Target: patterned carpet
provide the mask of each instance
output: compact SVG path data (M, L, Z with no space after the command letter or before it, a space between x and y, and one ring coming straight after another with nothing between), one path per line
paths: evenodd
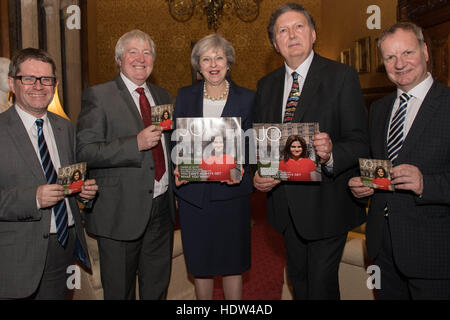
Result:
M283 281L283 271L285 264L285 250L282 236L274 231L267 223L265 193L255 192L251 195L251 214L254 225L252 227L252 265L250 270L243 274L243 300L280 300ZM214 297L215 300L224 299L222 289L221 278L215 278Z

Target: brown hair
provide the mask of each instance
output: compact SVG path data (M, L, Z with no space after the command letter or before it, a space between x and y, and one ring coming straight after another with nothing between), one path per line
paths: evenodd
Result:
M292 144L296 141L300 142L301 146L303 150L302 151L301 158L308 158L309 154L307 144L305 140L299 135L290 135L287 140L284 148L282 153L284 160L284 161L288 161L291 157L291 153L290 149Z
M19 51L14 55L9 66L9 70L8 75L10 77L15 77L20 71L20 65L27 60L31 59L32 60L37 60L51 65L53 76L56 76L56 65L54 61L50 55L45 51L41 49L31 48L27 48Z

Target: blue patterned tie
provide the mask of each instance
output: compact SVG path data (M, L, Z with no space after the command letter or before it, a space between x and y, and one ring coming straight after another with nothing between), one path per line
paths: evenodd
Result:
M294 71L292 74L293 80L293 82L291 90L287 101L285 113L284 118L284 123L287 123L292 122L294 115L299 99L300 95L298 79L299 74L298 73Z
M39 152L42 164L47 181L48 184L55 184L57 180L57 175L52 162L42 129L44 120L42 119L37 119L36 122L38 134L38 142ZM68 218L66 205L64 199L53 206L53 210L55 218L56 228L57 234L57 238L60 244L64 247L66 246L69 234L68 229Z
M400 96L400 105L391 121L389 129L388 142L388 154L389 160L394 161L397 157L400 150L403 144L404 138L404 124L406 116L407 104L411 96L405 93Z

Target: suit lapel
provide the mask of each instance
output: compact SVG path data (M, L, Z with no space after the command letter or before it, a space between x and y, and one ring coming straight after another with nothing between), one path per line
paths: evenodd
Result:
M238 114L239 106L238 102L239 100L237 95L238 95L235 84L228 79L230 86L227 100L221 115L221 117L234 117Z
M396 98L396 93L393 93L388 99L388 104L385 106L386 110L384 113L383 123L384 124L383 133L383 144L384 148L383 149L383 153L384 159L388 159L388 155L387 142L388 135L390 123L390 118L394 105Z
M203 117L203 110L204 106L203 105L203 96L204 81L201 81L200 83L195 86L191 92L192 94L192 99L193 103L192 108L192 117Z
M129 111L132 115L135 122L136 127L140 130L144 129L144 125L141 117L138 111L135 103L128 89L119 74L115 79L116 84L119 90L119 93L121 97L124 101Z
M275 123L280 123L283 121L283 117L282 113L283 107L286 102L282 99L284 99L284 90L285 76L286 70L284 66L281 68L277 70L279 70L274 78L274 81L272 85L272 91L273 93L272 100L269 102L272 107L270 109L271 113L267 119L273 119ZM271 120L267 122L272 122Z
M294 115L293 122L301 122L305 113L308 109L312 107L312 102L317 100L316 98L317 92L320 82L320 76L324 65L318 56L314 54L313 60L307 74L300 97L296 110ZM316 110L316 114L320 111ZM319 105L315 107L320 107Z
M202 82L196 84L191 87L184 98L182 111L180 111L179 118L190 117L203 117L203 89L204 81L200 81Z
M155 103L155 105L159 105L163 104L162 101L162 99L157 91L158 90L155 90L152 84L148 82L147 83L147 87L148 87L152 97Z
M48 112L47 115L51 125L58 152L60 162L61 166L65 166L71 164L72 160L68 157L72 154L71 145L67 144L71 142L67 138L67 133L64 132L64 128L61 125L61 120L56 117L52 113Z
M422 139L423 132L433 118L433 116L439 105L434 98L440 95L440 88L435 81L430 89L423 102L420 108L406 137L402 148L399 153L398 157L398 161L404 161L408 158L408 154L412 151L417 152L417 148L414 148L414 144Z
M12 106L7 112L10 117L9 126L8 130L13 141L18 151L21 155L27 166L31 171L36 178L41 184L46 184L46 179L43 172L41 164L27 132L14 106ZM34 155L36 156L29 156Z

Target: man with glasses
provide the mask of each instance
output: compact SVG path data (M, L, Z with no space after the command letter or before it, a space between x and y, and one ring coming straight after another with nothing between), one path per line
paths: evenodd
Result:
M69 121L47 111L47 107L52 100L57 83L55 63L47 53L38 49L28 48L20 51L14 56L10 64L8 76L9 86L15 97L15 105L0 115L0 208L0 299L67 299L69 292L67 271L69 266L74 264L75 258L90 269L86 243L81 222L81 216L74 196L64 198L64 188L56 183L56 172L59 167L75 163L74 145L75 137L74 127ZM79 196L81 200L89 201L95 197L98 188L94 180L87 180Z

